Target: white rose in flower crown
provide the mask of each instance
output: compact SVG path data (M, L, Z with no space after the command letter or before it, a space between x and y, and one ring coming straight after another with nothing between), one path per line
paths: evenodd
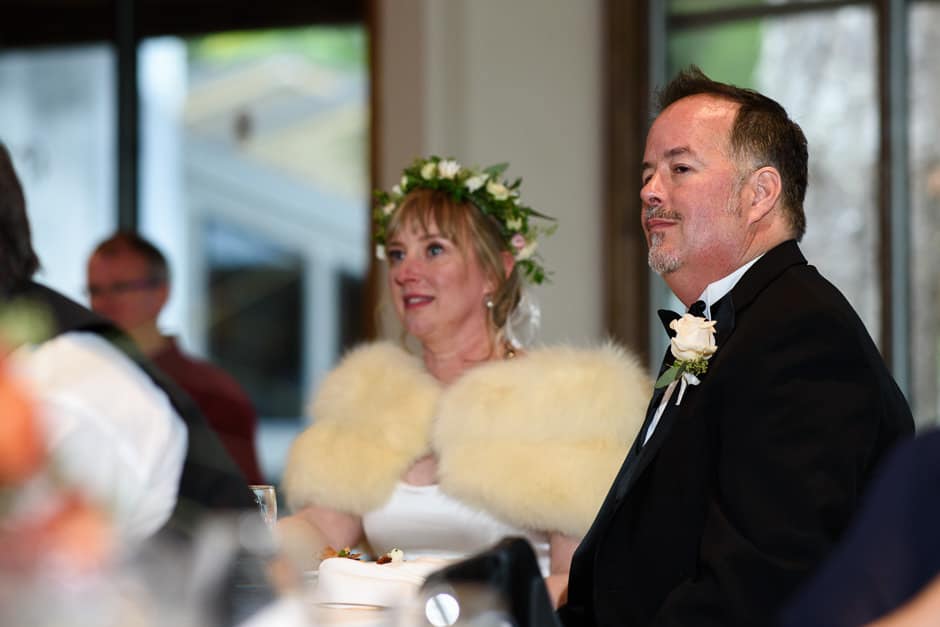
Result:
M443 160L438 165L438 170L439 174L442 179L452 179L459 173L461 166L455 160Z
M434 176L436 165L434 162L428 162L422 167L421 172L421 176L426 180L431 180Z
M507 228L511 231L519 231L522 227L522 220L518 218L514 219L509 219L505 222Z
M386 261L386 251L384 245L378 244L375 250L375 255L378 260Z
M484 174L480 174L482 175L477 175L470 178L465 181L465 186L471 194L481 187L486 183L488 177Z
M396 185L392 187L391 191L392 195L397 197L402 195L402 186L400 186L396 184Z
M384 215L389 215L395 211L396 205L394 202L389 202L382 207L382 211Z
M489 194L493 196L497 200L506 200L509 196L509 190L501 183L494 181L490 181L486 184L486 188Z
M717 348L715 337L715 321L708 320L686 313L680 318L669 323L671 328L676 331L676 336L671 339L671 352L678 360L687 361L708 360L715 352Z
M400 183L398 187L402 189L406 187L407 187L408 181L408 177L405 175L403 175L400 180Z

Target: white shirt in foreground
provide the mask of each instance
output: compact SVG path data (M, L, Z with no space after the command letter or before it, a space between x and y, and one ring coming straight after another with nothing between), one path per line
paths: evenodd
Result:
M162 390L126 356L97 334L72 331L35 346L22 346L12 354L11 364L36 404L45 429L52 462L65 481L80 488L84 495L110 515L121 543L135 543L154 533L167 521L176 503L179 481L187 445L187 429Z

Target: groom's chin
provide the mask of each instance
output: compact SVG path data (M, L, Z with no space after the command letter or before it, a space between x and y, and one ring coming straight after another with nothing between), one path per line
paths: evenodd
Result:
M681 262L676 256L665 254L654 249L649 251L648 256L648 264L651 270L662 276L675 272L681 267Z

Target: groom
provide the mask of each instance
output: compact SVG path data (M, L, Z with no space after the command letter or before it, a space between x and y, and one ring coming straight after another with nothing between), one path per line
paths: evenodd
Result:
M649 245L649 262L681 301L714 322L715 354L699 353L697 373L655 390L647 419L592 526L572 559L567 602L557 613L567 627L622 625L756 626L772 624L777 609L832 548L855 511L875 464L894 443L913 432L911 411L856 313L838 290L807 263L797 244L806 227L802 205L807 183L807 146L803 133L778 103L758 93L711 81L694 66L676 77L660 94L660 112L647 136L642 175L642 221ZM664 371L677 359L667 352ZM712 326L699 319L698 329Z

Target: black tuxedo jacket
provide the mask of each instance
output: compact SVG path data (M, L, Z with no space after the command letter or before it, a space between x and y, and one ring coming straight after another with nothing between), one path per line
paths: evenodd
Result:
M557 613L567 627L595 625L749 626L771 624L781 604L831 550L855 510L877 460L899 439L914 432L910 409L856 313L839 291L807 264L796 243L790 240L769 251L747 271L730 293L713 306L718 348L698 386L689 386L679 407L672 399L650 440L641 448L642 433L629 453L597 517L572 559L567 603ZM646 423L659 404L663 390L657 390L650 404Z

